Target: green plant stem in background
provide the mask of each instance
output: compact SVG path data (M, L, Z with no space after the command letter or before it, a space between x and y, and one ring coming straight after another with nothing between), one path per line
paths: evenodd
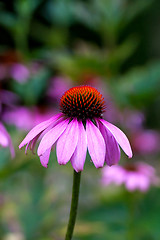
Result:
M80 184L81 172L77 173L74 169L73 181L72 194L71 206L69 219L66 235L65 240L71 240L72 238L74 227L76 219L78 205L79 193Z
M132 240L136 239L135 233L136 235L135 224L135 218L136 210L137 202L136 193L133 192L133 193L128 192L127 195L128 211L128 218L127 225L128 229L127 234L127 238L128 240Z

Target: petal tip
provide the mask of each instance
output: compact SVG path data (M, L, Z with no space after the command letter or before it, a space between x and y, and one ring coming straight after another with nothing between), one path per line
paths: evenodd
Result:
M18 146L19 148L20 150L24 145L22 143Z
M37 155L40 157L43 155L40 151L37 150Z
M117 163L111 163L109 164L106 165L110 167L117 165Z
M134 157L133 156L133 153L132 153L127 156L130 158Z
M45 153L46 149L45 150L41 149L40 150L38 146L37 153L37 155L40 157Z
M41 163L44 168L48 168L48 164L43 164Z
M59 165L66 165L66 163L64 162L58 162Z
M133 153L131 148L130 147L130 152L126 155L128 155L128 158L132 158L133 157Z
M104 164L102 165L97 165L96 168L98 169L103 168Z
M83 171L83 168L74 168L74 169L77 173Z

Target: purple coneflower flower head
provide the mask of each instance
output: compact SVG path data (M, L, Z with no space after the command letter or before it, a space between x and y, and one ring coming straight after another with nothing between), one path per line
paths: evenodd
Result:
M13 158L15 154L14 150L10 136L5 128L1 122L0 125L0 145L5 148L5 147L9 147L10 149L11 155Z
M102 177L101 181L102 185L107 186L113 183L113 184L120 185L124 184L127 190L131 192L137 190L144 192L145 192L149 189L151 185L157 185L159 181L159 180L156 175L155 170L153 167L145 163L141 162L136 162L138 163L130 164L126 164L128 165L121 167L123 166L115 165L117 166L112 166L112 168L105 166L102 171Z
M28 148L33 151L37 141L40 137L40 142L37 153L40 158L41 164L45 167L47 167L51 149L56 143L56 150L58 163L61 165L65 165L70 160L74 169L78 172L83 170L87 149L96 168L103 167L105 161L110 166L117 163L120 159L120 151L119 144L124 151L131 159L132 155L132 152L129 141L124 133L120 129L103 119L103 113L105 109L104 101L102 96L95 88L88 86L81 86L79 87L74 87L65 92L61 99L60 104L61 113L57 114L48 120L41 123L33 128L18 147L21 148L26 145L26 152Z

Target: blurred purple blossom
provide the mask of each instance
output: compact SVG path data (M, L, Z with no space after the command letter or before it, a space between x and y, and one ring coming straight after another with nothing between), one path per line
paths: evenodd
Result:
M17 82L22 83L26 81L28 79L29 75L29 70L27 66L23 63L23 59L20 53L21 52L18 52L13 50L10 50L6 51L1 54L0 55L0 80L4 80L8 78L12 78L16 80Z
M52 100L56 101L60 102L59 101L61 97L69 88L73 87L73 81L72 83L71 79L65 77L59 76L55 76L57 77L53 77L50 81L50 86L48 90L47 94Z
M26 66L20 63L17 63L13 64L10 68L10 76L15 80L20 83L24 83L29 79L30 73L29 68Z
M132 109L133 110L127 109L125 109L125 111L123 113L122 121L125 125L131 132L138 131L138 130L143 128L144 120L145 122L145 117L143 113L144 112L134 110Z
M156 175L155 170L153 167L146 163L142 162L138 162L133 164L128 164L124 166L115 165L111 167L105 166L102 170L102 175L101 182L103 186L107 186L113 183L113 184L120 185L124 184L127 190L131 192L137 190L144 192L145 192L149 189L151 185L158 185L159 181L158 177Z
M55 112L48 109L41 109L37 107L28 108L24 107L18 107L10 111L5 112L3 115L3 120L8 124L16 126L19 129L28 131L26 130L28 130L41 122L46 120L52 116Z
M4 111L4 108L8 108L13 107L16 102L17 102L18 98L15 94L9 91L5 90L1 89L3 90L0 90L0 121L2 120ZM15 155L14 150L10 136L5 128L1 122L0 123L0 145L3 147L8 147L10 148L11 156L14 157Z
M5 80L11 78L18 82L22 84L28 81L30 77L31 76L35 74L42 68L42 64L37 61L31 61L26 63L20 53L12 50L10 51L8 51L2 54L0 54L0 81Z
M16 156L15 155L14 149L12 143L10 136L5 128L1 122L0 123L0 145L5 148L8 147L9 147L11 154L12 157Z
M7 106L14 106L18 101L18 96L14 93L10 91L2 89L2 91L0 88L0 108L1 110L1 105L3 104Z
M4 64L0 64L0 81L10 78L11 78L18 82L19 83L24 83L29 79L30 75L30 71L29 67L28 67L25 65L21 63L14 63L12 64L6 65Z
M134 149L134 151L136 151L142 154L148 154L155 153L159 151L160 151L160 135L157 131L151 130L141 130L132 134L130 138L132 143L132 145Z

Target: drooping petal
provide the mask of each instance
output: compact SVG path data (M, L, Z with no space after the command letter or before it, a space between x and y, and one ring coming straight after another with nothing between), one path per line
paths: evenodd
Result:
M36 136L30 141L28 143L26 146L25 150L25 154L27 154L28 149L32 151L33 155L34 154L34 150L38 139L40 137L41 133L40 133Z
M67 127L68 123L68 120L63 120L60 122L54 127L45 134L42 139L39 145L37 152L39 156L44 154L44 152L48 149L52 147L52 146L57 140Z
M66 129L60 137L57 142L56 151L57 149L57 159L59 164L63 164L63 165L67 163L70 159L73 153L74 152L77 145L79 132L78 123L77 119L73 119L68 125Z
M116 140L123 150L128 156L130 159L132 156L132 150L128 139L124 133L118 128L112 124L108 122L103 119L100 120L107 129L112 133Z
M111 166L115 164L117 164L120 159L120 149L117 143L117 142L114 137L108 129L106 128L105 127L100 121L99 124L99 128L103 137L105 141L106 147L106 153L105 160L107 164L107 165Z
M87 120L86 123L86 127L87 141L89 153L94 164L96 168L103 167L104 164L106 151L105 146L105 142L103 137L98 128L89 120Z
M31 140L26 146L25 150L25 154L27 154L28 149L31 143Z
M86 132L85 130L82 122L78 122L79 129L79 133L77 146L71 158L71 162L73 167L76 172L82 171L84 166L86 156L87 148L87 139Z
M19 148L21 148L29 142L40 133L45 129L48 127L49 127L49 125L57 121L57 119L61 117L62 116L61 112L60 114L58 114L54 116L48 120L41 123L35 126L26 136L19 146Z
M50 148L46 150L43 155L40 156L40 161L43 167L47 168L48 166L49 159L51 150L51 148Z

